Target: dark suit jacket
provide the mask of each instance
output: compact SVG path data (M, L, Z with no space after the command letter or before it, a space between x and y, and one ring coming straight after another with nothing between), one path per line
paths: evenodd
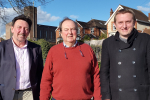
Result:
M4 41L0 42L0 100L13 100L14 95L15 91L16 81L16 64L14 51L12 41L12 39L11 39ZM43 65L42 54L41 47L38 45L28 41L28 45L27 47L29 54L29 58L30 76L30 80L33 96L34 100L39 100L40 84L43 69Z

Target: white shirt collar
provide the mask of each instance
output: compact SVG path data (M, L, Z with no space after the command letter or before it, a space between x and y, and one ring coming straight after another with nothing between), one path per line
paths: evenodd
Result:
M68 46L63 42L64 47L69 48L69 46ZM77 43L77 40L74 45L71 47L75 47Z
M26 48L28 44L28 43L27 39L26 42L24 46L20 48ZM14 42L12 38L13 47L14 46L19 48Z

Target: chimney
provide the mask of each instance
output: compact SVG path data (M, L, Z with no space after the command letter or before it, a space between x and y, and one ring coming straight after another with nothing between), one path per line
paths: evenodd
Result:
M111 7L110 16L113 14L113 11Z
M148 20L150 23L150 13L148 13Z

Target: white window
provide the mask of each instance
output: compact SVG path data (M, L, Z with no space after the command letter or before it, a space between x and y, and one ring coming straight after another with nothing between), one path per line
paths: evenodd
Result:
M83 29L83 34L85 34L85 29Z
M80 34L80 27L78 27L78 34Z
M94 28L91 28L91 33L94 33Z
M116 30L116 28L113 22L113 30Z

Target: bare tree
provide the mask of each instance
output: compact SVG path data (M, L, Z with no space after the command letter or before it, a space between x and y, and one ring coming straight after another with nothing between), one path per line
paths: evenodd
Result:
M22 14L23 12L23 8L27 6L33 6L33 1L35 2L39 2L42 6L43 5L48 2L45 1L54 1L52 0L33 0L34 1L29 0L0 0L0 20L4 20L2 21L7 23L7 17L10 17L5 14L5 9L2 8L8 8L6 7L11 6L15 12L16 11L18 14Z

